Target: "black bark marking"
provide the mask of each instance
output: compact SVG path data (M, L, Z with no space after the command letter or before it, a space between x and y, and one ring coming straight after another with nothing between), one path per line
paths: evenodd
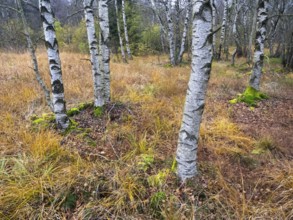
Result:
M60 80L55 80L52 85L52 90L53 90L52 92L56 94L59 94L64 92L64 88L63 85ZM64 100L63 99L58 99L56 102L59 100L60 100L61 103L61 100L63 104L64 102Z

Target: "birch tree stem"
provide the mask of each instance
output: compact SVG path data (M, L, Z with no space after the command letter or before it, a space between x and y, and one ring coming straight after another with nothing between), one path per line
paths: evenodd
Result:
M132 56L129 44L128 30L127 25L125 10L125 0L122 0L122 14L123 18L124 32L125 37L126 47L128 58L128 59L132 60L133 59Z
M199 134L199 130L205 102L205 96L209 79L210 77L212 57L212 42L209 40L212 32L212 10L210 1L202 0L192 0L193 6L193 12L192 16L193 20L192 37L192 59L190 80L189 80L182 122L179 135L176 158L178 166L177 170L179 178L184 182L187 178L191 178L197 174L197 153Z
M57 127L62 130L64 130L68 127L70 123L69 119L66 114L66 107L64 95L64 89L62 77L62 73L61 62L59 54L58 43L56 37L55 29L54 24L54 18L53 13L51 8L51 4L50 0L40 0L39 5L45 38L45 43L47 50L51 78L52 94L53 105L54 111L56 118Z
M122 36L121 37L121 32L119 20L119 16L118 9L117 0L114 0L115 8L116 15L117 27L118 34L120 46L121 53L123 62L126 63L127 63L126 59L125 54L123 43Z
M266 26L268 19L268 0L259 0L258 6L258 10L257 24L258 28L256 34L255 48L254 57L254 64L252 74L250 78L249 85L255 89L258 90L260 89L260 81L262 73L263 64L264 56L264 43L266 39L266 35L267 29L266 31Z
M84 6L84 10L86 23L88 40L91 62L92 72L94 87L94 106L97 107L101 107L105 104L103 93L103 81L102 83L103 78L99 63L98 42L96 34L94 17L93 6L93 0L84 0L83 2Z
M101 51L102 55L104 79L103 78L104 88L104 98L106 103L110 102L111 95L110 94L110 38L109 21L108 4L108 0L100 0L98 1L99 5L99 17L100 33Z
M186 10L186 14L184 23L184 27L182 37L180 51L178 57L177 63L181 63L182 62L183 54L184 54L186 41L188 29L189 23L190 14L191 10L191 1L189 0L187 2Z

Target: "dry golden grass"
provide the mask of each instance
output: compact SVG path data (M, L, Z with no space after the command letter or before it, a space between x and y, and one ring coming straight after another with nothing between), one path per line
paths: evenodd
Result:
M236 67L232 67L226 62L214 63L200 135L199 162L200 177L188 184L184 189L180 189L174 171L174 157L189 73L189 66L167 68L158 63L158 57L137 57L128 64L111 63L111 90L113 101L127 103L134 108L135 116L127 116L122 125L108 123L107 128L107 140L114 142L118 139L130 149L117 160L109 161L104 160L88 161L80 157L70 146L63 148L60 144L64 137L57 132L49 129L33 130L29 116L49 111L32 71L28 54L0 53L1 80L0 95L0 219L9 219L137 219L288 219L293 218L292 208L293 166L292 160L273 157L273 152L267 152L265 156L251 154L258 141L244 133L239 126L232 121L227 101L245 88L249 73L242 59L237 61ZM93 95L90 63L86 61L87 55L62 52L61 56L67 105L71 107L83 102L91 101ZM291 73L283 80L282 75L264 76L264 84L277 80L281 87L276 91L268 91L274 94L285 94L283 88L290 92ZM42 50L38 57L41 72L47 84L50 82L46 55ZM162 57L159 62L167 62L167 57Z

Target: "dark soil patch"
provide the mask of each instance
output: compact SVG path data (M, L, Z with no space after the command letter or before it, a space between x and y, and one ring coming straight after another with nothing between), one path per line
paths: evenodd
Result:
M111 160L119 158L122 155L128 150L128 144L119 144L119 140L115 139L114 141L112 136L108 134L108 130L107 127L114 124L118 126L123 123L123 118L127 115L132 115L133 113L129 106L121 103L110 103L105 106L103 114L99 117L95 116L93 107L87 108L80 112L79 114L72 117L73 120L78 123L77 128L72 131L67 135L66 135L62 141L69 149L76 150L84 158L91 160L103 159L106 160Z
M259 102L257 107L252 109L243 103L238 103L232 106L232 117L233 121L240 125L244 132L249 135L256 139L267 137L271 138L278 149L279 149L288 157L292 157L293 155L293 100L291 99L270 98L270 99Z

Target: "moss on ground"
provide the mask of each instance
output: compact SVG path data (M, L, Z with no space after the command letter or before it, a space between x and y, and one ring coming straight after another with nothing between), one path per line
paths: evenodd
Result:
M97 117L101 117L102 116L104 112L104 108L102 107L95 107L94 112L94 116Z
M230 104L235 104L239 102L243 102L249 105L250 106L256 106L256 102L264 99L268 99L268 96L265 94L257 90L252 87L248 86L244 92L244 93L238 95L238 97L229 101Z
M71 117L78 114L85 109L89 107L93 106L93 103L82 103L80 104L76 107L72 108L67 111L67 115L70 117Z

